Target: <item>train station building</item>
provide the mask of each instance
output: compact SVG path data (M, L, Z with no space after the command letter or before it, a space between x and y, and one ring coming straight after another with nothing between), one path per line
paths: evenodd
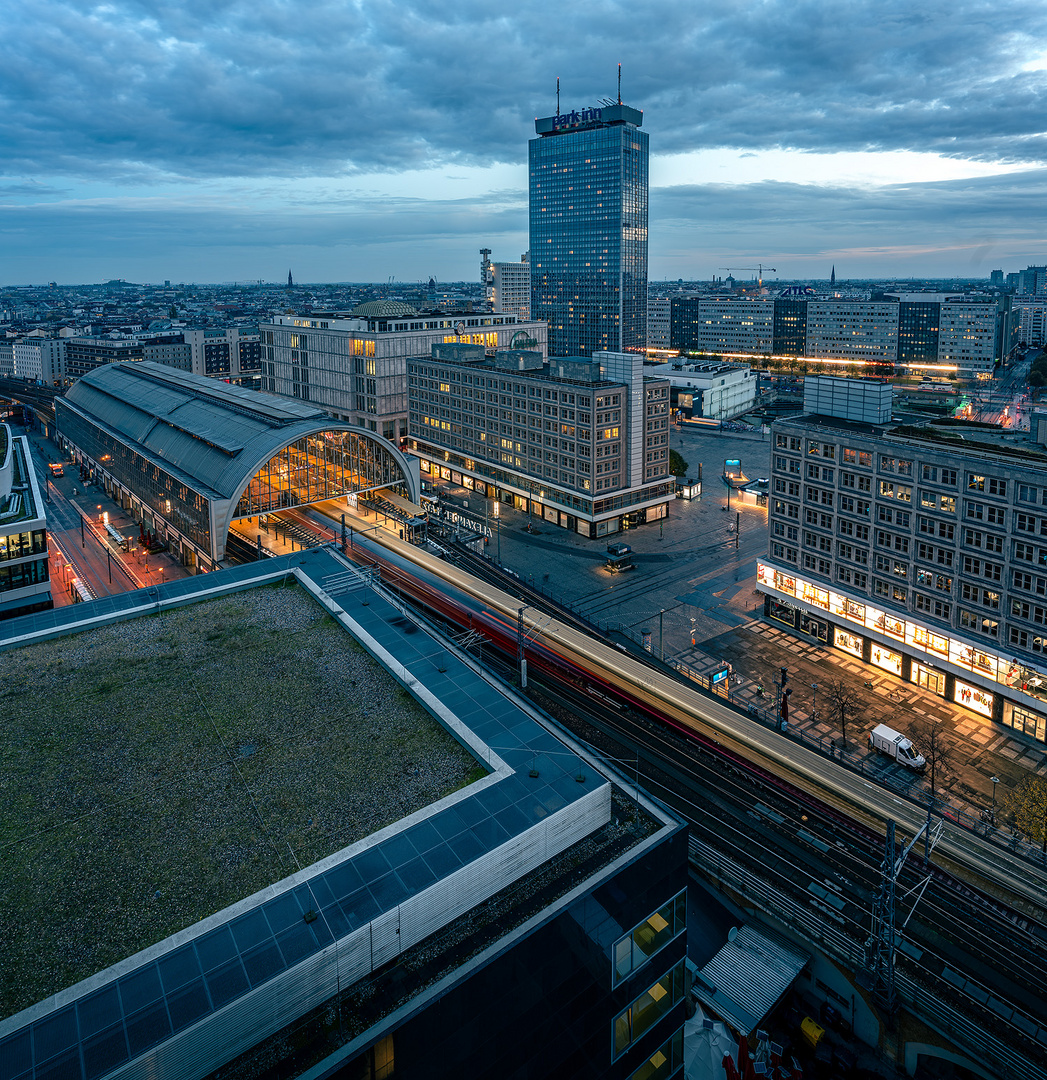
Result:
M181 563L199 572L218 568L237 545L229 530L235 522L295 507L380 490L399 492L416 504L420 496L419 465L374 432L333 419L314 406L255 392L146 361L105 365L83 376L55 405L59 441L79 465L137 520L178 553Z

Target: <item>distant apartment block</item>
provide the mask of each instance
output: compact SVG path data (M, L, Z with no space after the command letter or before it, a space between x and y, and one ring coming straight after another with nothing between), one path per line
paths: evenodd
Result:
M1018 294L1041 295L1047 295L1047 266L1029 266L1026 270L1019 272L1017 276L1016 290Z
M1032 301L1022 298L1016 298L1014 310L1017 316L1018 324L1018 336L1021 343L1032 346L1042 347L1047 344L1047 297L1042 301Z
M228 327L215 329L188 329L183 332L184 341L191 349L191 374L228 379L232 382L250 384L261 375L261 347L258 327Z
M69 378L74 380L103 365L110 363L143 360L144 341L133 339L113 339L85 336L66 338L66 370Z
M421 312L398 301L369 301L348 312L280 316L260 325L263 352L261 390L312 402L338 419L361 426L396 441L408 434L407 361L409 356L428 355L433 344L451 343L480 345L485 351L528 349L545 356L547 339L545 323L520 321L514 314Z
M34 382L42 382L50 386L60 385L65 381L66 365L66 344L64 340L46 337L29 336L16 339L13 343L13 373L16 378L27 379Z
M14 437L6 424L0 424L0 620L53 608L49 568L49 560L44 502L32 463L28 438L24 436Z
M663 518L675 494L668 461L669 381L645 376L642 355L598 352L589 357L544 358L537 352L499 352L489 359L480 347L466 347L434 345L430 355L409 359L410 451L420 458L423 472L511 503L553 524L592 537L614 534L626 525Z

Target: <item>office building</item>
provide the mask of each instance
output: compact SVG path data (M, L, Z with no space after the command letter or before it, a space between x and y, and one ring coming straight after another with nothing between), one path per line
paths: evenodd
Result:
M647 347L648 135L640 129L643 113L620 103L535 120L537 136L529 145L529 201L532 317L548 323L550 356L593 355L597 352L641 352Z
M670 298L650 297L648 301L647 316L648 351L659 350L666 350L671 348L671 324L672 302Z
M990 277L990 286L996 288L1004 288L1004 273L1002 269L991 270Z
M529 261L529 253L524 253L519 262L485 262L486 292L490 310L497 313L514 315L522 322L530 321L531 297L531 269Z
M32 463L28 437L13 435L7 424L0 424L0 620L49 609L53 606L51 588L44 502Z
M646 367L648 376L668 379L671 390L671 407L687 418L697 417L710 419L725 420L741 415L754 407L758 380L748 365L672 361Z
M753 300L730 298L707 298L700 301L698 307L697 334L699 350L722 354L737 353L747 355L770 354L773 348L774 302L767 300Z
M697 350L699 346L699 310L700 298L696 296L688 297L673 297L670 302L670 347L684 351Z
M371 430L392 441L406 437L408 429L407 357L428 354L434 343L465 343L479 345L490 352L520 348L546 353L546 328L543 323L521 321L516 315L475 312L420 312L406 303L385 300L362 303L348 313L320 313L278 316L260 326L263 348L261 390L313 403L339 419Z
M79 770L76 790L41 791L35 771L4 778L19 800L5 812L58 822L56 829L19 830L5 851L5 874L19 918L5 938L5 988L16 1009L0 1019L0 1070L18 1080L235 1076L392 1077L409 1080L520 1076L613 1080L680 1075L685 1004L687 829L681 821L611 771L525 699L410 612L373 577L324 547L93 604L59 610L46 628L24 620L3 642L8 665L61 658L60 672L33 685L37 726L74 712L60 740L42 738L32 747L47 776L115 745L136 765L120 772L120 800L112 799L112 768ZM147 706L123 688L133 663L149 665ZM289 716L282 684L316 688ZM104 716L82 724L82 699L106 701ZM228 654L234 678L209 673L218 649ZM207 767L180 769L183 752Z
M430 356L409 359L410 451L420 457L422 472L506 501L553 524L592 537L614 534L627 525L664 518L675 491L668 467L669 382L665 379L645 377L642 355L599 352L590 357L543 358L536 352L505 352L488 359L481 347L434 346Z
M894 365L898 351L898 304L894 302L850 301L833 299L825 301L807 300L805 357L839 359L866 363Z
M1047 737L1047 549L1042 538L1047 535L1047 452L1024 436L980 431L959 435L954 427L907 427L845 418L857 409L889 410L882 385L874 382L865 402L832 387L805 404L833 411L775 422L773 429L768 558L758 568L768 616L805 635L1044 742Z

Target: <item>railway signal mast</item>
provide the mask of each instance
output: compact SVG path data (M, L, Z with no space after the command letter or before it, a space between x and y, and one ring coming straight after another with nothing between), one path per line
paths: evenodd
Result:
M897 943L931 879L929 874L901 896L902 900L918 890L913 906L900 929L896 929L897 895L897 880L908 854L920 839L924 838L924 864L927 865L930 853L943 835L944 823L941 819L933 826L929 804L927 819L900 855L896 855L896 824L892 819L887 822L884 860L881 866L881 885L874 904L872 923L872 934L866 945L868 959L867 985L888 1016L892 1017L896 1007L894 968Z

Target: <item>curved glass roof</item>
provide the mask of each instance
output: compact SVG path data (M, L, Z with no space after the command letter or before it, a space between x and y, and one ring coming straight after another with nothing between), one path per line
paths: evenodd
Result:
M160 364L144 361L106 364L85 375L67 391L65 401L80 412L110 428L128 442L139 446L227 499L234 496L260 462L296 438L322 430L346 429L316 407L169 368Z

